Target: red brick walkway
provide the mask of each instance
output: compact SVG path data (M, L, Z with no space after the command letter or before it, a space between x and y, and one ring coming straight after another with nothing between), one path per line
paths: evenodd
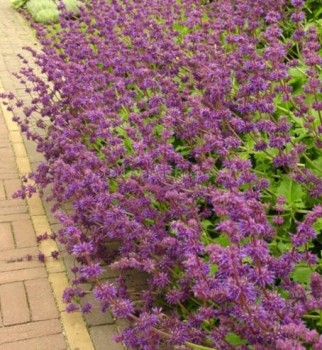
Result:
M29 254L37 257L38 251L36 240L36 235L26 201L17 199L12 199L12 195L21 184L19 177L19 173L9 131L5 122L3 114L0 114L0 311L1 315L0 322L0 350L33 350L37 349L56 350L67 349L57 308L50 284L47 278L46 266L35 259L31 261L15 261Z

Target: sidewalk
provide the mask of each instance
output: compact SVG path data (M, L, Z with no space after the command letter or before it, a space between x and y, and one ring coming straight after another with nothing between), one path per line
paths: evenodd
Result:
M57 247L53 241L43 241L39 247L36 241L36 236L45 232L49 233L57 227L57 223L50 214L49 207L36 197L26 200L12 199L12 195L21 185L20 177L35 168L42 157L35 151L35 145L23 138L16 124L11 121L12 115L0 106L0 350L123 350L123 346L112 341L112 336L118 331L111 314L93 313L86 317L86 323L79 313L67 314L61 299L62 291L68 283L64 261L49 258L45 264L34 259L30 261L16 261L28 254L35 256L41 251L48 255ZM28 101L29 97L11 73L19 71L20 60L17 56L18 53L27 54L21 47L38 45L29 26L20 15L10 7L10 0L0 0L0 91L13 92L21 99ZM69 261L67 256L65 263Z
M37 222L44 221L44 213L41 209L41 202L31 210L26 200L12 199L12 195L21 184L20 176L28 167L28 161L20 133L15 125L6 118L7 114L2 113L0 115L0 259L0 302L1 308L0 331L0 350L54 349L61 350L68 348L62 330L59 312L55 302L45 265L35 258L39 252L36 241ZM33 261L18 261L28 254L33 256Z

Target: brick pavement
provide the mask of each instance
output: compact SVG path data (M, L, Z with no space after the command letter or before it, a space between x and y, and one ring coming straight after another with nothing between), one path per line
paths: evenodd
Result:
M13 199L12 195L21 185L20 177L35 168L41 159L41 155L36 152L34 143L23 138L16 124L11 121L11 115L4 108L0 108L0 350L68 350L123 350L123 346L112 341L112 337L121 325L114 320L110 313L104 314L97 312L86 316L86 328L81 314L67 314L61 299L62 292L68 284L67 268L73 263L71 257L65 257L64 261L48 260L45 265L34 259L30 261L16 261L28 254L35 256L39 253L39 247L36 242L36 235L57 230L58 224L51 214L49 206L37 197L26 200ZM10 7L10 0L0 0L0 91L14 92L19 98L28 101L30 97L11 74L20 70L20 61L16 54L27 54L20 48L27 46L39 47L28 25L20 15ZM55 243L46 241L40 244L40 250L48 256L56 247ZM116 277L107 273L107 278Z
M0 350L22 350L48 349L59 350L68 349L63 332L59 314L48 278L45 265L34 259L30 261L19 261L20 258L24 257L28 254L35 256L39 253L36 241L36 234L26 200L12 199L12 195L21 184L19 171L16 160L16 155L3 113L0 113L0 139L1 137L0 148L0 316Z

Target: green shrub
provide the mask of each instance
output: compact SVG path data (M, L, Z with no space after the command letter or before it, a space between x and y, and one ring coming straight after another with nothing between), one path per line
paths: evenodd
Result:
M12 6L16 9L18 9L24 7L25 5L28 1L29 0L13 0L12 2Z
M45 23L52 22L58 22L59 12L57 8L57 2L53 0L13 0L12 5L15 9L24 8L29 12L33 19L37 22ZM78 12L78 0L64 0L64 5L65 3L67 9L75 14L79 13Z
M59 11L56 9L58 8L44 8L46 9L42 9L36 13L33 17L36 22L45 23L52 22L56 22L58 21Z

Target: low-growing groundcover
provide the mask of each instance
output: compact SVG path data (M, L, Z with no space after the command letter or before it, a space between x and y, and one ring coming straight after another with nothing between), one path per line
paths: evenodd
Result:
M29 49L48 81L40 80L26 61L19 77L33 97L31 107L9 94L10 109L21 108L26 118L14 117L28 137L35 141L45 160L31 176L40 192L50 184L54 211L64 227L55 235L82 266L72 268L76 279L64 295L68 311L81 309L85 313L90 312L92 304L79 305L80 298L89 292L81 288L83 282L94 282L93 296L100 302L102 312L110 307L115 317L128 319L131 323L116 340L122 341L131 349L157 350L162 349L322 349L322 279L321 275L322 167L321 12L317 1L287 0L230 1L154 0L92 0L79 9L79 19L71 21L62 15L60 32L49 36L44 28L37 29L43 45L43 52L39 54ZM134 296L127 290L126 275L130 271L139 271L147 274L147 287ZM118 271L119 277L108 282L99 279L106 265ZM62 212L62 205L67 202L73 203L73 214ZM35 189L25 184L20 196L31 195ZM35 119L41 133L33 132L28 125ZM118 249L110 249L110 241L118 241Z

